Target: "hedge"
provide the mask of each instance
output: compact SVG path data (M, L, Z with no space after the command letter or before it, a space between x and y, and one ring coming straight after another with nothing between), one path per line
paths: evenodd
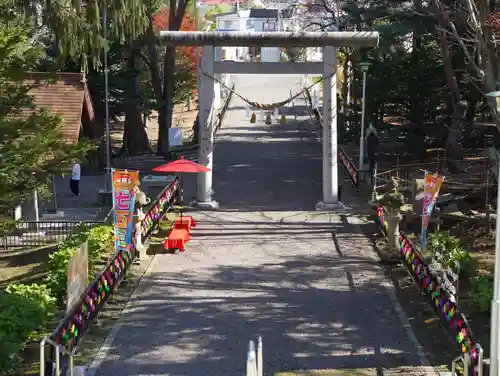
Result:
M18 370L21 363L21 354L29 340L37 340L40 336L40 332L57 311L58 307L64 307L66 296L68 260L73 256L84 241L88 241L89 282L93 279L103 258L108 256L113 249L114 235L112 226L97 226L90 229L82 225L77 228L76 232L59 245L57 250L49 256L47 277L44 284L10 284L4 291L0 291L0 355L0 374L10 374Z

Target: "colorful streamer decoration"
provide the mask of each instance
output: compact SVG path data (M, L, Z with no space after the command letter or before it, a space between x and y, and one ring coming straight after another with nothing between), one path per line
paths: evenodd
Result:
M420 245L422 249L425 247L427 240L427 231L429 223L430 218L436 202L439 192L441 186L445 178L444 176L435 175L430 173L426 172L424 182L425 182L424 189L424 193L422 209L422 221L421 240Z
M385 219L385 210L383 206L378 206L377 208L376 219L381 230L384 234L386 236L387 236L388 230L388 224L386 220Z
M340 148L339 147L339 151L338 155L342 165L346 171L349 175L350 178L356 187L358 186L358 178L357 169L354 164L344 151Z
M145 236L148 236L154 228L155 224L159 222L163 216L170 205L171 201L175 194L178 190L179 186L179 182L176 178L176 180L172 182L166 190L164 190L160 197L159 196L155 203L149 210L146 214L142 222L142 231Z
M471 331L463 315L458 309L452 297L450 297L444 287L440 286L437 280L432 274L428 265L422 258L419 252L401 231L400 236L400 255L406 267L412 276L416 283L418 283L427 296L439 317L447 323L449 328L455 336L456 342L461 352L469 357L472 372L471 375L475 374L475 368L478 362L481 346L473 340Z
M71 351L77 347L82 337L87 331L92 322L96 319L98 313L111 296L116 286L120 283L134 259L135 255L135 248L132 242L129 247L118 251L107 265L103 271L88 287L80 301L59 325L51 336L51 339L56 343L62 345L66 348ZM146 215L147 223L143 222L143 229L149 234L161 219L172 203L172 199L177 191L179 186L177 179L168 186L150 209Z

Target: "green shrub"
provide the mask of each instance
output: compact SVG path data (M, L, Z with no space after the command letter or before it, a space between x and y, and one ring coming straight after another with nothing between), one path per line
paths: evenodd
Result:
M459 263L459 270L461 275L467 274L471 274L475 268L476 264L474 259L471 256L469 252L462 247L459 238L450 235L446 232L435 232L428 235L429 237L427 247L434 255L439 254L441 263L450 267L456 270L456 264Z
M69 242L69 244L64 243L60 245L58 250L50 255L49 254L48 269L46 280L47 285L54 294L58 301L62 302L66 293L67 287L67 279L68 265L71 258L77 251L79 247Z
M78 227L76 232L62 243L57 251L53 253L49 256L48 267L48 274L46 280L48 286L61 303L65 297L67 286L67 275L68 263L84 241L88 241L88 260L89 280L92 280L98 264L104 255L112 253L113 249L114 235L114 231L112 226L97 226L90 229L83 225Z
M64 301L67 288L67 274L69 261L75 254L83 242L88 241L89 278L93 278L93 273L98 263L105 254L113 253L114 233L112 226L98 226L90 229L83 225L78 227L73 235L69 237L59 246L57 251L49 255L48 266L47 284L10 284L5 291L0 291L0 375L14 373L20 364L20 354L29 340L36 339L37 335L45 322L56 312L57 304Z
M34 283L29 285L23 284L12 284L8 285L5 291L10 294L14 294L34 302L40 306L43 310L45 314L45 319L49 318L55 313L56 309L56 298L52 296L52 291L44 284L38 284Z
M91 259L97 262L101 260L103 256L110 254L113 250L114 246L114 230L112 226L96 226L91 229L88 233L87 242L88 240L88 246L89 260Z
M26 298L20 294L0 291L0 375L9 374L15 371L20 363L20 354L29 339L33 337L37 330L40 330L45 320L45 312L43 307L38 302Z
M491 303L493 296L493 291L494 275L480 275L482 276L477 276L472 279L470 288L467 292L467 295L465 301L468 307L472 310L482 313L489 313L491 310Z

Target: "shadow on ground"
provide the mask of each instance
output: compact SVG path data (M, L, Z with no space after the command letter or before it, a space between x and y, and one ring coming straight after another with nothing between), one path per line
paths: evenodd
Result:
M355 256L352 251L367 243L363 235L350 232L347 222L333 225L329 222L280 224L272 221L239 222L235 220L218 234L204 225L218 226L211 221L199 221L199 228L194 232L196 239L186 254L161 256L164 264L171 263L171 267L155 272L144 282L127 315L123 317L122 329L117 339L119 344L101 368L99 375L111 375L119 366L124 376L153 375L191 376L204 374L231 375L244 374L248 341L262 334L264 341L264 369L266 375L293 370L375 368L378 375L389 375L388 370L404 366L413 367L406 375L424 375L415 371L421 364L381 283L384 277L378 261L358 252ZM236 254L257 237L263 242L255 242L255 262L250 266L228 261L209 264L206 259L225 256L218 253L232 248ZM295 254L294 248L281 247L281 257L275 257L272 262L262 262L263 253L276 251L268 245L301 243L308 239L308 231L313 233L312 245L328 251L314 255Z
M322 188L322 172L321 145L317 140L309 122L290 120L286 125L276 124L269 125L257 124L246 127L239 126L234 128L228 122L216 142L214 156L214 168L213 179L214 195L223 210L251 211L262 210L282 211L299 210L313 210L316 203L321 200ZM186 177L187 198L193 196L194 177Z

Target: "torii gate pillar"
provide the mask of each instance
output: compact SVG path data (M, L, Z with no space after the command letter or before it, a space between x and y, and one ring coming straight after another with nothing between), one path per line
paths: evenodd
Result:
M201 208L206 209L218 209L218 203L212 199L212 180L213 158L214 141L213 116L213 107L216 91L215 83L212 78L214 75L214 68L215 50L214 46L203 46L202 55L202 61L201 65L203 72L199 72L200 76L199 80L200 86L198 90L199 124L199 143L198 162L211 170L210 172L198 174L197 181L196 205Z
M322 185L323 191L323 200L316 205L316 210L329 210L343 208L343 204L339 201L338 192L338 166L337 133L337 105L336 94L337 80L336 76L337 66L336 49L331 46L325 46L323 49L323 141L322 163L323 179Z

